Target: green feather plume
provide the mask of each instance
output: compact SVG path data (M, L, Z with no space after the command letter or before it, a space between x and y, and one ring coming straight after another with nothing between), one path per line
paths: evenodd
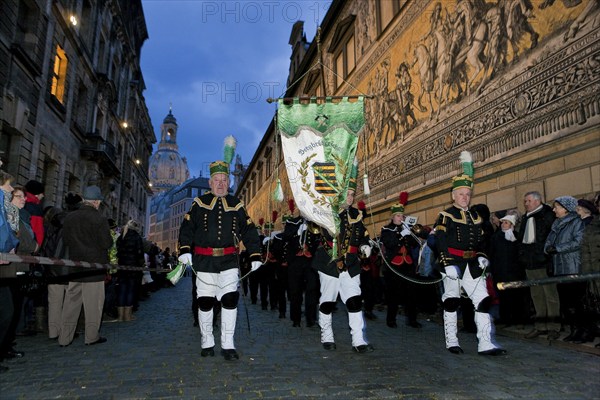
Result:
M237 143L235 137L231 135L230 135L225 138L224 143L224 160L227 164L231 164L233 160L233 157L235 153Z
M473 162L471 154L467 151L462 151L459 157L459 159L462 165L464 174L472 178L474 177L474 171Z

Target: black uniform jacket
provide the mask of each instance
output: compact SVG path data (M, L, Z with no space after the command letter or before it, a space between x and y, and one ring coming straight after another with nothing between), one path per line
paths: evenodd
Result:
M189 211L184 217L179 234L179 254L191 253L193 257L193 268L200 272L216 273L233 268L238 268L238 252L230 252L232 247L238 249L239 242L242 241L250 256L250 261L260 261L260 243L256 227L248 215L242 202L234 196L229 195L218 197L208 191L202 196L195 198ZM213 255L206 255L213 251ZM225 254L221 254L224 248Z
M410 235L402 236L403 226L391 223L381 228L380 240L383 245L385 254L383 255L391 268L401 268L404 270L409 266L410 271L414 273L414 262L411 249L414 244L414 239L412 239Z
M439 253L439 262L442 267L446 267L452 265L458 266L463 274L468 263L471 275L475 278L480 276L483 271L479 268L478 257L488 257L484 252L485 240L483 229L483 219L473 210L463 210L457 207L452 206L439 214L435 227L436 242Z
M337 257L331 254L333 238L326 229L321 229L322 233L321 243L317 249L313 262L313 267L319 271L331 276L338 277L339 273L345 270L353 277L361 273L360 257L360 246L369 244L369 234L362 220L363 213L354 207L350 207L339 214L340 220L340 232L338 236L337 246L338 248Z
M311 259L315 253L320 237L320 229L316 233L310 226L299 235L298 232L303 223L310 224L307 220L301 216L288 219L285 224L284 229L281 235L283 240L286 242L286 259L288 263L292 263L295 257L301 257Z

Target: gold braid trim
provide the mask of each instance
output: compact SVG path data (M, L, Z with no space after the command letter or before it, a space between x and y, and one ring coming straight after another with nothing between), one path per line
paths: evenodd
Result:
M208 204L203 202L200 198L196 197L193 201L199 206L203 208L208 210L212 210L216 204L218 197L214 196ZM230 205L227 203L227 199L223 196L222 201L225 212L237 211L245 205L241 201L235 205Z

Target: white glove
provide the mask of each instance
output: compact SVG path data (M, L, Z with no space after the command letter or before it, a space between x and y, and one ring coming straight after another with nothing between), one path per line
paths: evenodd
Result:
M478 260L480 268L484 269L488 267L489 265L489 261L487 258L483 257L478 257Z
M403 237L411 234L411 230L406 227L405 226L401 232L401 236Z
M446 266L445 269L446 277L450 279L455 280L459 279L459 270L457 266Z
M361 251L366 258L369 258L371 254L371 247L368 245L362 245L360 248Z
M251 264L251 272L255 272L257 270L262 266L262 262L260 261L252 261Z
M183 254L178 257L178 261L185 265L192 265L192 257L191 253L187 253Z
M297 233L298 236L301 236L303 232L307 230L307 225L308 224L304 223L299 226Z
M268 236L263 239L263 243L261 244L265 245L272 239L270 238L272 237Z

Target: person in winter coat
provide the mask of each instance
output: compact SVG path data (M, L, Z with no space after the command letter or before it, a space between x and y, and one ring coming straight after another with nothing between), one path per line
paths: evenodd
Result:
M526 212L523 216L518 236L519 255L518 260L520 266L525 272L528 280L534 280L548 278L548 270L552 264L551 257L544 252L544 244L554 222L555 216L550 206L543 203L541 194L535 190L524 194L524 206ZM560 328L559 315L559 298L555 284L545 284L547 285L531 286L530 291L531 299L535 308L534 328L524 337L530 339L543 335L558 336Z
M29 271L29 264L14 262L4 267L0 277L5 278L10 288L12 295L12 300L14 307L14 312L7 335L3 339L0 344L0 358L7 359L16 358L20 358L24 356L24 352L13 349L13 343L16 337L17 327L22 315L24 299L25 296L20 287L21 284L25 282L24 271ZM13 211L16 211L16 228L13 233L19 238L19 243L16 249L16 254L25 255L31 255L39 249L33 232L29 223L29 214L24 210L25 202L25 192L23 187L15 187L12 193L12 199L9 206Z
M46 211L45 218L45 229L46 231L40 252L41 256L46 257L63 259L68 257L64 243L63 236L63 224L68 212L76 210L79 206L82 200L81 196L70 192L65 197L65 211L57 207L52 207ZM68 282L69 267L64 266L48 265L46 271L48 282L48 337L52 340L57 340L60 332L62 309Z
M581 274L588 274L600 272L600 221L598 207L600 204L600 193L593 204L595 208L595 213L592 209L592 221L585 227L581 245ZM600 296L600 280L597 279L586 282L587 288L584 301L584 324L583 328L577 331L572 339L574 343L592 342L596 336L600 336ZM600 342L595 346L600 348Z
M122 233L117 240L116 244L118 261L119 265L135 267L144 267L144 255L143 240L140 234L141 228L140 224L134 220L129 220L125 226ZM119 282L118 298L117 305L119 321L130 321L134 318L132 314L133 310L134 296L136 292L136 286L141 283L142 271L123 270L117 271L117 278Z
M43 223L44 215L42 203L44 198L44 184L35 180L30 180L25 184L26 198L25 210L30 214L30 223L38 243L41 246L43 242L45 232Z
M500 228L493 234L490 244L490 262L492 278L495 284L502 282L518 281L526 279L525 271L519 268L517 261L518 255L518 249L517 240L514 233L514 228L516 224L516 217L513 215L504 215L500 220ZM529 291L525 288L520 288L516 289L508 290L498 292L500 302L499 306L500 318L499 322L509 325L525 323L526 317Z
M583 222L576 212L577 200L570 196L560 196L555 199L553 210L557 218L553 224L544 246L544 251L552 256L552 269L550 275L555 276L581 274L581 244L583 236ZM571 335L575 335L577 328L583 328L583 299L586 287L586 282L569 282L557 284L562 318L563 323L568 324L571 329Z
M0 252L7 253L14 253L19 243L19 241L14 232L15 223L9 219L9 214L7 208L12 197L11 194L14 189L11 184L14 179L11 175L0 169ZM4 340L9 333L11 322L14 315L14 305L10 285L11 281L15 279L16 271L14 267L10 263L2 261L0 267L0 342ZM0 373L8 371L8 367L0 364ZM0 159L0 166L2 164Z
M83 305L85 319L85 345L92 345L104 343L108 340L99 335L101 324L105 294L104 281L106 273L101 269L93 269L82 267L72 267L69 283L66 291L62 313L60 332L58 342L61 347L69 346L72 342L74 337L78 319ZM63 238L71 260L103 264L109 264L109 250L113 243L107 218L102 215L99 208L104 198L99 187L95 186L89 186L84 189L82 196L83 200L81 207L66 216L63 227Z

